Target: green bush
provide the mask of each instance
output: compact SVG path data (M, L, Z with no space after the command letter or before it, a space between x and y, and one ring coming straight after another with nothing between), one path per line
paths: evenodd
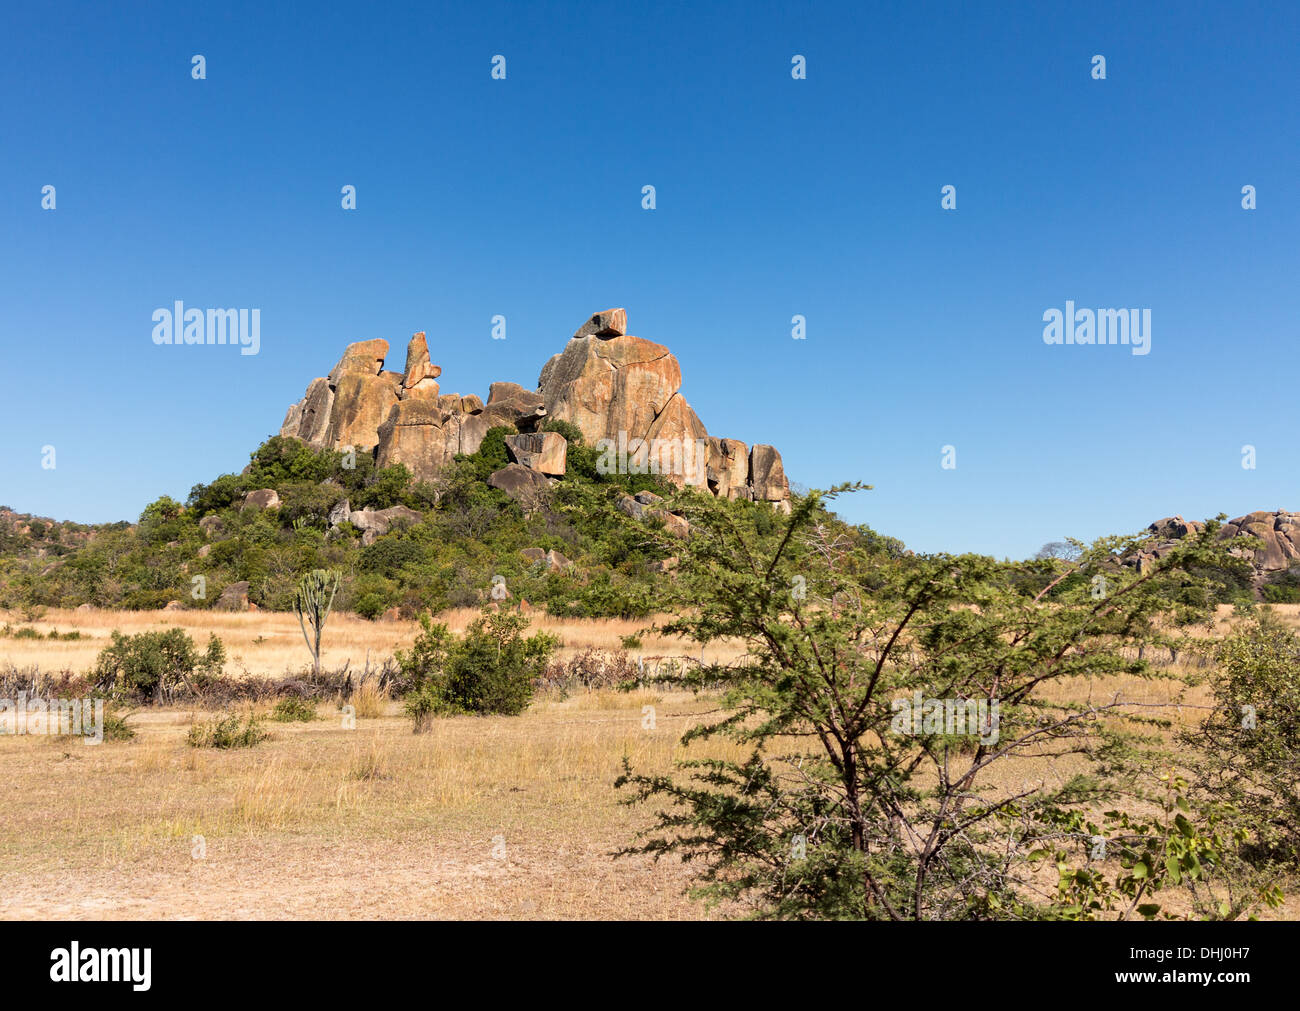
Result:
M422 632L409 652L397 651L397 660L404 676L415 686L407 701L407 713L414 718L416 732L426 729L431 715L462 713L519 715L531 701L535 681L542 676L551 654L559 644L558 638L542 632L525 639L522 632L530 626L529 618L517 612L487 610L467 627L463 640L454 639L444 624L434 624L427 615L421 617Z
M1203 756L1197 785L1210 799L1235 805L1244 815L1261 854L1295 864L1300 862L1300 637L1267 608L1259 608L1252 619L1219 644L1209 682L1217 707L1197 728L1183 732L1183 739Z
M99 653L92 677L102 691L120 691L141 701L161 702L185 684L194 689L200 687L202 679L219 675L225 660L224 646L214 634L210 636L206 652L199 655L191 638L181 628L124 636L114 629L111 644Z
M188 732L187 741L191 747L208 747L222 749L253 747L270 736L261 727L259 722L251 716L242 727L238 717L231 715L209 721L193 724Z
M276 722L286 723L293 722L310 722L319 719L315 705L296 697L288 697L280 700L274 707L270 719Z
M120 715L106 710L103 719L103 740L108 741L125 741L133 739L135 735L134 729L129 726L126 721L130 714Z
M374 591L363 594L355 601L353 609L356 614L368 620L374 621L381 616L388 606L385 597Z

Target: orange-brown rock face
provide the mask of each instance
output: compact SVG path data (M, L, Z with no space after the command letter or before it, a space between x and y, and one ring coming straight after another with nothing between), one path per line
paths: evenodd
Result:
M749 462L749 450L745 443L738 440L721 438L710 438L707 466L707 481L709 489L716 496L729 499L750 498L752 494L747 495Z
M436 380L441 374L441 367L431 363L425 332L416 332L408 345L401 395L402 399L419 398L437 400L439 396L439 386Z
M339 449L351 446L359 450L372 450L379 442L378 429L388 416L391 409L399 400L396 385L384 376L350 373L342 375L335 390L335 396L326 443L330 448Z
M669 419L659 425L665 436L695 432L702 425L687 423L683 409L694 417L678 394L682 379L679 363L664 345L627 334L604 339L590 334L572 339L564 351L546 364L539 382L549 417L571 422L581 430L589 446L604 439L632 441L650 438L652 427L676 397L679 401Z
M376 456L376 466L380 468L401 464L405 465L417 481L431 481L450 458L447 452L446 435L443 426L444 414L435 401L421 397L395 403L386 419L377 431L379 439Z
M477 395L441 394L438 382L442 369L431 362L426 334L418 331L410 340L403 373L382 371L389 345L381 339L353 342L326 378L314 380L303 399L289 408L280 434L301 439L314 446L374 451L378 467L402 463L421 480L430 479L458 453L473 454L491 427L512 427L522 435L536 432L548 417L570 422L578 428L589 446L612 445L623 458L618 465L632 472L657 473L674 484L698 487L723 497L788 502L789 490L779 452L767 445L750 448L736 439L713 439L681 393L682 373L676 357L662 344L627 334L627 312L619 307L595 313L543 368L536 391L510 382L492 383L486 405ZM552 432L535 449L530 441L514 446L518 456L546 473L563 473L565 453Z

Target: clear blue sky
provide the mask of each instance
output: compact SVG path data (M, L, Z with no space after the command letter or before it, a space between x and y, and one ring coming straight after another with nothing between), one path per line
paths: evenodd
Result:
M778 445L791 480L811 488L856 478L876 485L841 511L917 548L1025 556L1053 538L1134 531L1157 517L1300 507L1296 380L1300 370L1300 13L1295 3L766 4L475 3L453 5L89 4L6 5L0 24L0 431L0 504L80 522L135 518L148 501L241 468L313 377L325 374L349 341L384 336L399 370L409 334L426 329L445 392L482 393L497 378L535 384L540 367L592 310L625 305L633 333L668 344L683 364L685 394L713 434ZM152 344L152 311L181 299L189 306L261 308L261 354ZM1151 308L1153 349L1044 345L1042 313L1070 299L1081 307ZM940 209L940 187L957 186L957 210ZM342 185L357 186L357 210L340 209ZM807 340L790 338L793 314L807 316ZM507 340L490 339L493 315L507 316ZM807 80L791 79L792 55L807 57ZM207 80L191 79L192 55L206 56ZM490 79L493 55L507 57L507 79ZM1093 54L1106 56L1107 80L1091 79ZM44 185L57 186L57 209L40 209ZM1242 445L1257 447L1257 469L1241 468ZM957 469L940 468L942 446L956 446ZM42 446L56 446L57 469L41 469ZM1257 187L1257 210L1240 207L1245 184ZM657 209L640 208L645 184L657 187Z

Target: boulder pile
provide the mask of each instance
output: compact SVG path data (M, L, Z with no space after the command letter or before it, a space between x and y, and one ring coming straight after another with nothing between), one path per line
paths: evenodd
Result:
M1283 510L1255 512L1227 521L1219 531L1219 538L1229 539L1244 535L1253 535L1259 542L1252 559L1258 585L1274 574L1287 569L1300 558L1300 514ZM1153 522L1146 530L1157 539L1152 546L1134 555L1128 562L1141 573L1152 562L1161 558L1181 539L1205 528L1202 522L1184 520L1182 516L1172 516Z
M417 480L431 480L457 453L476 453L488 429L505 425L519 433L506 440L511 465L493 475L493 486L533 497L552 479L565 474L567 444L561 434L538 429L550 417L571 423L622 472L655 472L676 485L700 488L720 497L772 502L778 509L789 509L789 487L779 452L774 447L712 437L681 393L682 377L679 362L665 346L627 333L627 312L620 307L593 314L543 367L535 390L510 382L491 383L486 403L474 395L442 394L438 382L442 369L431 362L426 333L416 332L408 345L403 373L383 370L389 344L382 338L351 343L328 376L313 380L300 401L290 407L279 433L317 447L372 452L377 467L405 464Z

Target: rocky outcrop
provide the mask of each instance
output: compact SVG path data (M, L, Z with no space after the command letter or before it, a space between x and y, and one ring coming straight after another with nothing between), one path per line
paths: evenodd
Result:
M439 386L436 380L441 374L441 367L431 363L425 332L416 332L408 345L401 395L402 399L424 399L439 400Z
M404 464L420 480L431 480L458 454L475 454L491 427L510 427L522 436L536 436L543 421L553 418L571 423L623 473L656 473L676 485L695 487L725 498L788 503L789 489L779 452L767 445L748 446L739 440L712 438L681 392L682 376L677 358L662 344L628 334L627 311L617 308L594 313L542 370L536 390L511 382L492 383L486 403L476 396L440 392L441 368L431 362L426 333L418 332L410 339L403 373L383 371L390 345L381 339L353 342L327 376L313 380L302 399L287 412L280 434L318 447L373 452L378 467ZM511 459L518 465L556 476L563 474L567 447L558 433L546 433L538 450L537 438L511 440Z
M281 436L299 438L315 447L337 449L351 446L361 451L372 451L378 444L378 430L402 391L403 376L382 370L389 346L386 340L378 339L353 343L346 348L343 356L326 377L313 380L301 401L290 407L280 431Z
M1258 544L1251 556L1256 585L1264 583L1274 574L1285 570L1300 559L1300 514L1279 510L1255 512L1227 521L1217 535L1224 540L1246 535L1253 537ZM1184 520L1182 516L1173 516L1156 521L1147 528L1147 533L1153 536L1154 542L1125 561L1143 573L1151 563L1164 557L1182 538L1205 529L1202 522Z
M1248 534L1258 539L1260 546L1255 553L1253 561L1256 568L1263 576L1288 569L1300 556L1300 514L1279 510L1271 512L1256 512L1228 521L1224 526L1221 536L1232 537Z

